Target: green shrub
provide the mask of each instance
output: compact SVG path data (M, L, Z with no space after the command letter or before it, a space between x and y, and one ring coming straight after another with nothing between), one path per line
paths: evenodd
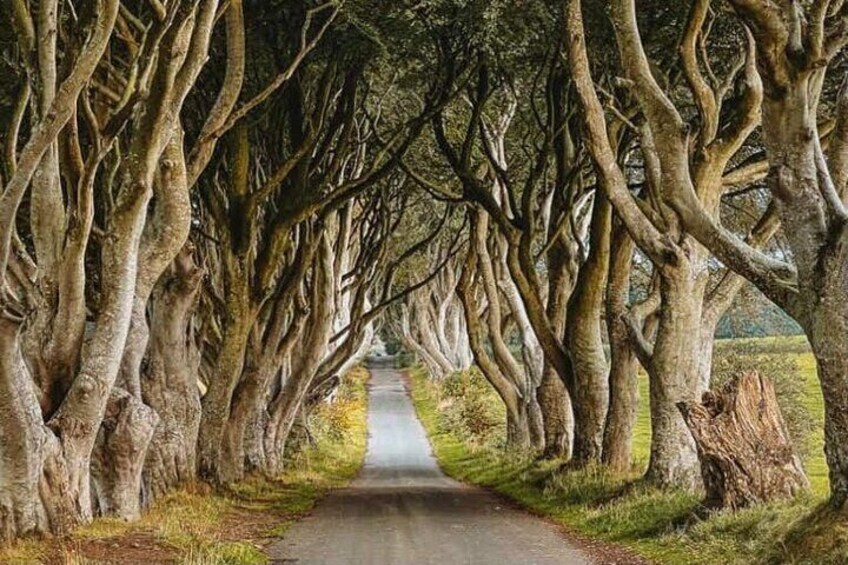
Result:
M443 431L454 434L477 446L495 445L503 441L504 416L502 403L490 385L476 369L454 373L439 381L431 381L439 401L439 408L444 416L441 422Z

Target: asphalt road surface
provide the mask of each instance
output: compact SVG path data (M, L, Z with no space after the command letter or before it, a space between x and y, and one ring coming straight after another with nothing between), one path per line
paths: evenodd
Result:
M593 562L567 541L555 526L523 512L508 507L492 495L480 489L465 486L445 476L432 455L428 441L397 371L373 365L369 391L369 436L367 456L361 475L347 488L333 492L308 516L293 526L282 539L269 548L272 563L306 565L360 564L364 565L455 564L587 565Z

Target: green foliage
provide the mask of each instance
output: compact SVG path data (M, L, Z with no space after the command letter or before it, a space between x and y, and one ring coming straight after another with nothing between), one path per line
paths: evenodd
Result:
M308 430L300 429L297 438L289 441L286 450L287 468L293 472L317 470L320 474L335 475L352 478L358 468L365 449L365 440L367 436L365 411L367 404L367 393L365 384L370 376L365 368L357 367L348 372L343 379L332 402L322 402L311 410L308 417Z
M415 355L405 349L401 349L396 355L394 359L394 366L397 368L408 368L413 366L416 360Z
M368 377L367 371L363 368L356 368L349 372L332 402L325 402L320 404L310 413L309 420L310 427L314 440L319 445L336 444L345 444L356 441L357 437L361 436L362 407L366 401L365 394L365 383Z
M457 435L477 447L494 447L499 443L503 443L505 415L502 406L488 382L475 368L467 371L453 373L438 383L433 383L433 391L438 396L439 409L443 416L441 423L443 430Z

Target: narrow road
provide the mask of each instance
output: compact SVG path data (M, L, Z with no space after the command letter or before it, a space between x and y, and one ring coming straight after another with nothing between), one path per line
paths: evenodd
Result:
M445 476L430 452L430 446L398 372L392 368L373 367L369 389L369 442L364 468L359 478L347 488L332 493L307 517L293 526L282 539L269 548L272 563L305 565L309 564L406 565L428 564L451 565L458 564L589 565L592 561L565 540L556 527L521 511L509 508L485 491L463 485Z

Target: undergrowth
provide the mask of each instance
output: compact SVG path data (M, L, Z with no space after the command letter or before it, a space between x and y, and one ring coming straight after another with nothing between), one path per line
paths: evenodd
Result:
M367 397L365 386L369 374L362 367L346 374L334 403L320 406L310 416L311 441L303 445L288 458L287 470L275 480L252 478L223 491L215 491L205 484L191 485L169 494L152 505L139 521L128 523L120 520L101 518L79 528L63 540L22 540L0 550L0 564L60 563L64 565L87 565L106 561L122 563L165 562L187 565L255 565L269 563L263 547L284 532L292 522L309 510L328 490L342 486L355 477L364 458L367 437L366 424Z
M825 509L821 495L815 493L794 501L761 506L737 512L707 513L697 495L655 489L639 481L644 461L639 457L630 476L613 476L601 468L567 470L561 461L540 461L504 452L497 436L502 427L495 427L496 433L482 436L471 433L467 424L460 423L455 406L498 403L494 391L457 387L449 379L440 383L432 381L421 368L410 370L413 400L418 414L429 435L437 458L445 471L459 480L489 488L520 503L532 511L552 519L581 534L619 544L654 562L687 565L762 564L835 565L848 563L848 519ZM473 401L462 397L470 391L481 396Z

